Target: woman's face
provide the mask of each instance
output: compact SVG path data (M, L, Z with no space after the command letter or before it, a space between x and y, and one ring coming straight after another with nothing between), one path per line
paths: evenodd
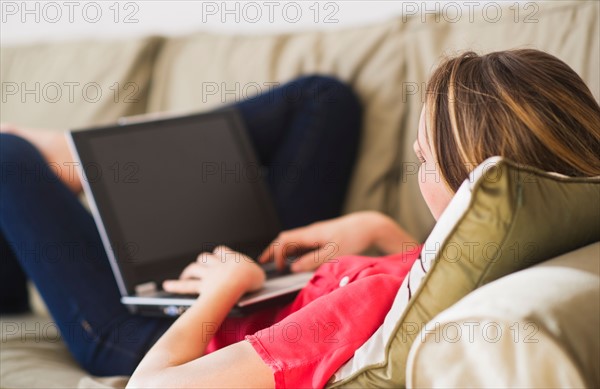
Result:
M433 154L430 147L426 129L425 112L425 107L423 107L421 114L418 131L417 138L413 146L415 152L420 162L420 167L418 173L419 186L423 197L435 219L437 220L448 205L454 194L445 184L441 175L438 164L434 159Z

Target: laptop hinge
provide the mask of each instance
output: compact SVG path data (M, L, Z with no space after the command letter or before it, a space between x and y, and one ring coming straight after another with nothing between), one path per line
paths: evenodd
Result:
M154 282L145 282L147 283L140 284L135 287L135 289L136 295L141 296L152 294L156 292L157 290L156 283Z

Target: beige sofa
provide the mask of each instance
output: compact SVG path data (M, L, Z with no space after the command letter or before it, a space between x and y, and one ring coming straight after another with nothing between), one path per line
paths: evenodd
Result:
M391 215L416 236L424 241L434 222L420 196L413 166L415 159L411 149L424 96L424 81L442 54L468 49L482 52L520 47L534 47L553 53L571 65L589 85L597 100L600 96L600 5L594 1L552 2L539 3L516 14L512 3L503 4L502 17L493 21L476 12L472 20L467 13L457 21L431 15L422 21L421 16L397 17L376 25L334 31L258 36L220 35L201 33L172 38L152 37L114 42L92 41L2 48L0 76L2 83L1 122L60 130L116 121L119 117L156 112L186 112L210 109L248 96L302 74L319 73L334 75L355 87L365 107L364 134L360 154L344 210L376 209ZM541 329L537 348L519 341L497 347L482 341L452 343L444 340L415 342L406 375L410 386L600 386L598 333L600 312L598 305L600 245L596 244L574 254L502 279L480 289L442 314L440 320L449 323L475 317L479 320L500 320L504 323L533 320ZM38 300L33 316L3 317L0 359L0 387L70 387L123 386L126 378L97 379L86 375L71 358ZM561 269L568 269L570 279L566 297L553 294L551 288L536 292L536 299L524 299L541 284L533 282L541 271L549 274L548 283L562 282ZM507 309L501 299L508 290L521 305ZM570 305L573 298L582 303Z

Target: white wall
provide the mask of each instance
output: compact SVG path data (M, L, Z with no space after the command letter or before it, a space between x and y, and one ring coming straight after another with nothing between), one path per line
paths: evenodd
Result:
M1 0L2 24L0 42L4 45L40 41L79 39L90 37L99 39L157 34L171 35L203 30L237 33L256 33L293 31L319 28L327 29L371 23L402 13L402 2L386 1L318 1L314 0L280 1L172 1L165 0L145 1L68 1L9 1Z
M487 3L501 3L487 0L479 1L389 1L349 0L334 1L318 0L275 1L271 0L255 1L244 0L210 1L191 0L187 1L152 0L121 1L113 0L79 1L68 0L54 1L1 0L1 25L0 44L7 45L44 41L68 40L89 38L104 39L149 35L173 35L202 30L236 33L264 33L294 31L312 29L332 29L372 23L402 14L417 14L426 15L437 10L446 11L451 19L459 6L467 16L466 6L480 15Z

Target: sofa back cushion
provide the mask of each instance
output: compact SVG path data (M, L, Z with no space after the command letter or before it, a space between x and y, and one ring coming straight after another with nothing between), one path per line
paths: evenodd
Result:
M64 130L114 122L120 117L143 113L146 109L147 91L154 59L161 42L157 37L119 41L89 41L37 44L15 47L2 47L0 59L0 76L2 87L1 122L24 127Z
M274 83L281 83L303 74L321 73L335 76L351 84L358 93L365 107L362 145L345 207L346 212L364 209L380 210L391 215L419 239L425 239L433 224L433 220L421 197L416 177L418 165L412 150L424 97L424 84L442 54L468 49L484 52L525 46L545 50L564 60L578 72L588 84L596 97L600 96L599 74L600 56L599 4L594 1L574 2L536 2L515 6L513 2L474 5L472 17L466 9L456 18L452 8L439 2L440 14L428 14L423 22L420 11L424 11L425 3L414 3L416 14L407 8L407 16L370 26L342 30L275 35L229 35L202 33L169 39L161 51L155 68L149 103L149 111L191 111L211 109L226 102L232 102L268 89Z

